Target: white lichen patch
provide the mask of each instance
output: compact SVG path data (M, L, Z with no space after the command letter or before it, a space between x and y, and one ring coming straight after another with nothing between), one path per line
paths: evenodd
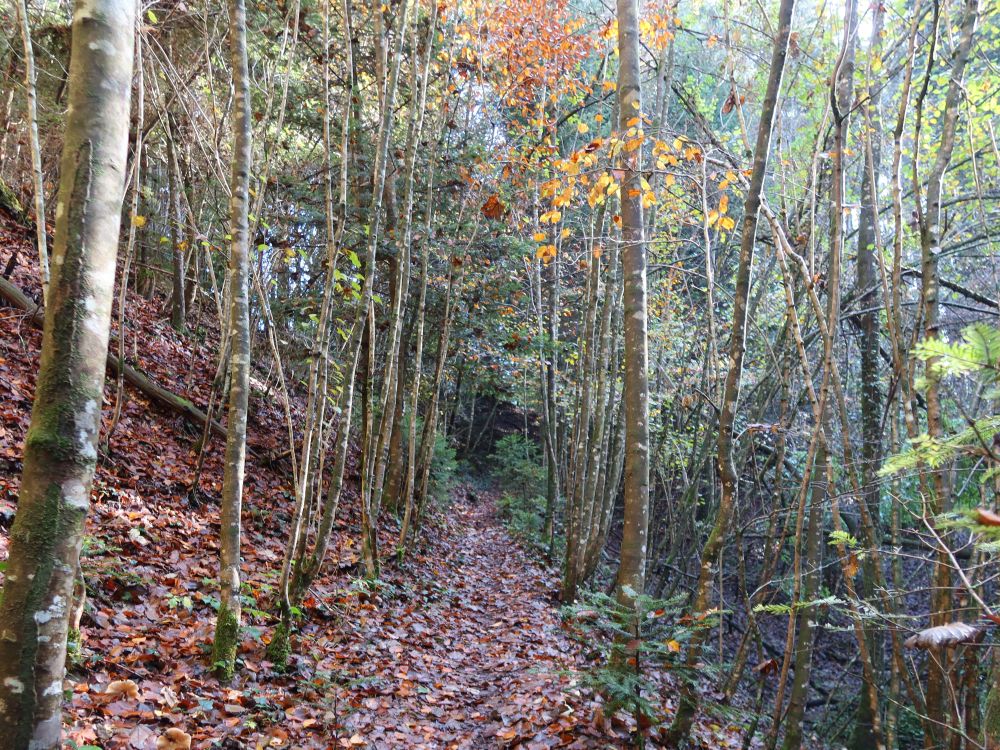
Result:
M84 484L79 480L75 478L65 480L61 485L62 496L66 505L72 508L85 511L89 509L89 495Z
M82 457L89 460L97 460L94 436L99 419L99 408L95 400L89 399L77 414L75 419L77 431L76 435L77 441L77 447Z
M110 40L104 39L92 41L88 44L88 48L95 51L101 51L112 57L117 54L117 50Z
M49 607L43 610L35 611L34 618L36 624L43 625L64 615L66 611L66 601L61 595L55 595Z
M63 690L62 681L61 681L51 683L43 692L43 696L54 696L61 695Z
M93 297L87 297L84 301L84 325L90 334L96 337L102 338L107 335L107 328L105 317L102 312L96 301Z
M12 694L21 694L24 690L24 684L19 680L12 677L4 678L4 685Z

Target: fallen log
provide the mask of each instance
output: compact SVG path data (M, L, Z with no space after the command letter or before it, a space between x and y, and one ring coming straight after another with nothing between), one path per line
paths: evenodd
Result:
M127 363L121 362L118 357L109 351L106 364L116 377L122 369L124 380L151 400L184 417L203 429L207 419L206 414L187 399L163 387L146 375ZM40 329L43 327L44 316L43 309L7 279L0 277L0 297L11 306L24 312L32 325ZM225 427L213 419L211 424L212 432L225 437L226 432Z

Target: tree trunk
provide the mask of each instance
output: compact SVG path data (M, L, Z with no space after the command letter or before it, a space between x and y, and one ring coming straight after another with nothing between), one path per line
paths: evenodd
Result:
M813 470L812 490L809 504L808 521L805 538L800 541L805 569L803 573L801 595L795 603L798 607L797 618L798 623L794 654L794 674L785 721L784 750L797 750L802 747L804 718L811 674L814 633L819 615L812 603L816 596L821 581L823 516L828 495L831 466L825 447L825 438L821 438Z
M624 517L620 564L616 580L616 597L624 606L634 606L635 597L644 594L649 499L648 358L646 259L641 191L641 144L629 152L627 145L623 157L624 176L621 188L622 253L625 371L623 400L625 415ZM620 63L617 90L619 102L619 131L623 133L633 126L633 119L641 116L641 101L639 62L639 25L637 0L618 0L617 5Z
M34 195L36 238L43 297L47 299L50 276L47 242L45 214L44 180L38 131L37 112L36 77L33 48L27 11L26 0L14 0L16 14L19 22L24 54L26 103L29 139L32 163L32 174Z
M176 331L184 331L186 317L185 266L184 249L182 244L183 232L183 215L181 207L181 188L175 139L176 133L176 124L172 116L168 115L166 120L169 124L167 130L167 160L168 182L167 211L168 231L171 249L172 272L171 325Z
M979 14L979 0L966 0L958 43L954 53L934 163L927 182L926 204L917 203L920 229L922 297L924 312L923 334L926 341L939 336L939 278L938 257L940 253L942 183L954 150L960 102L964 94L964 74L971 50ZM939 552L935 563L931 587L931 626L943 625L951 619L952 579L951 564L945 552ZM929 717L936 722L946 722L951 707L945 686L950 662L942 650L940 663L932 662L929 669L926 700ZM926 363L928 386L926 390L927 434L932 440L941 440L945 432L938 379L932 375L937 358L929 358ZM931 491L927 511L933 517L949 510L951 503L948 467L924 468ZM932 51L923 90L917 103L915 144L919 144L923 113L922 101L930 78L933 55ZM913 181L917 182L917 167L915 163ZM928 738L928 746L933 743L933 738ZM935 5L935 14L941 11Z
M217 675L224 681L230 680L234 674L241 618L240 579L241 512L245 466L250 364L249 282L249 230L248 221L249 183L252 156L245 0L230 0L230 41L235 97L230 216L230 302L229 317L230 339L230 384L227 435L224 459L224 475L220 511L220 603L213 647L213 661Z
M878 240L878 205L876 178L881 162L879 89L870 85L872 74L869 68L867 79L869 100L864 109L863 139L866 145L861 188L861 208L857 239L856 285L857 305L862 311L855 319L860 332L860 401L862 428L861 475L863 494L861 501L865 503L875 538L864 540L872 548L881 543L880 518L881 487L878 474L882 459L882 425L883 399L879 381L880 327L878 318L879 294L879 281L876 275L875 253L881 250ZM863 684L859 690L857 714L849 747L855 750L864 750L877 744L873 729L875 723L869 696L879 686ZM875 595L875 588L879 573L871 556L866 556L862 566L861 591L866 600L871 600ZM866 630L873 673L878 676L882 670L882 637L876 628L869 626ZM869 60L875 59L881 54L881 37L884 12L883 5L875 6L872 27Z
M69 74L69 102L56 213L53 270L44 325L42 351L31 423L25 442L23 474L0 607L0 746L14 750L53 750L59 748L68 616L96 461L125 174L136 5L130 0L92 0L75 4L72 28L73 53Z
M718 429L718 461L721 484L721 495L715 523L702 551L698 580L689 611L694 618L708 610L713 577L713 566L722 546L736 502L738 477L734 459L733 438L746 343L747 312L754 253L762 190L767 167L773 126L789 42L795 0L781 0L767 86L759 123L748 192L745 204L739 259L734 291L733 324L729 350L729 366L724 386ZM690 680L685 679L679 707L669 731L669 744L677 745L688 737L697 707L697 694ZM704 629L699 629L692 635L686 662L692 666L699 662L702 643L707 635Z

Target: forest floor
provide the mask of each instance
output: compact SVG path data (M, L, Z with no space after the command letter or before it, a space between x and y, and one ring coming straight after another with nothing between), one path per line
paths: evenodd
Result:
M67 747L109 750L153 750L168 728L190 733L193 749L332 748L611 748L627 746L628 720L620 716L598 722L600 699L578 685L586 660L561 623L556 597L559 577L513 541L494 514L494 493L460 486L426 522L419 545L402 564L386 555L382 581L375 588L358 580L357 456L348 461L348 485L326 569L304 603L289 671L278 674L264 656L272 628L274 589L288 525L292 489L287 459L275 458L287 440L282 406L265 371L254 374L244 519L245 626L236 680L226 687L211 677L209 651L217 603L218 495L222 480L221 439L211 441L195 504L188 499L200 429L127 388L122 418L99 462L82 563L88 586L88 604L82 623L83 647L68 673ZM162 385L205 408L212 376L217 335L206 311L188 336L177 335L165 321L163 297L148 300L129 294L125 318L126 358ZM24 436L29 420L41 337L22 313L0 305L0 560L6 556L7 533L15 511ZM15 250L21 259L10 280L38 300L30 243L21 229L0 218L0 269ZM740 747L737 730L719 719L698 723L694 739L702 748ZM390 513L381 525L383 555L390 554L399 528ZM105 434L116 395L113 378L105 392ZM659 700L669 712L674 692L666 680ZM131 679L135 689L109 694L107 686ZM293 393L290 407L295 414L301 406Z

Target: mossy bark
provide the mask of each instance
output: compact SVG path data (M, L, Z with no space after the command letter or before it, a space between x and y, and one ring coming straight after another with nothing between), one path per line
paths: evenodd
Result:
M291 653L291 633L292 629L290 624L284 616L273 632L271 640L266 650L267 659L272 662L276 670L282 672L286 670Z
M23 472L0 610L0 747L11 750L54 750L61 745L61 708L71 600L96 461L125 170L136 6L129 0L92 0L76 4L72 27L73 53L69 75L69 103L60 174L51 279L44 321L42 350L31 423L25 443Z
M218 612L212 653L213 669L218 679L222 682L230 682L235 673L236 657L239 643L240 621L240 613L231 609L223 601Z
M1000 750L1000 658L994 655L990 678L990 685L983 712L983 726L984 744L987 750Z

